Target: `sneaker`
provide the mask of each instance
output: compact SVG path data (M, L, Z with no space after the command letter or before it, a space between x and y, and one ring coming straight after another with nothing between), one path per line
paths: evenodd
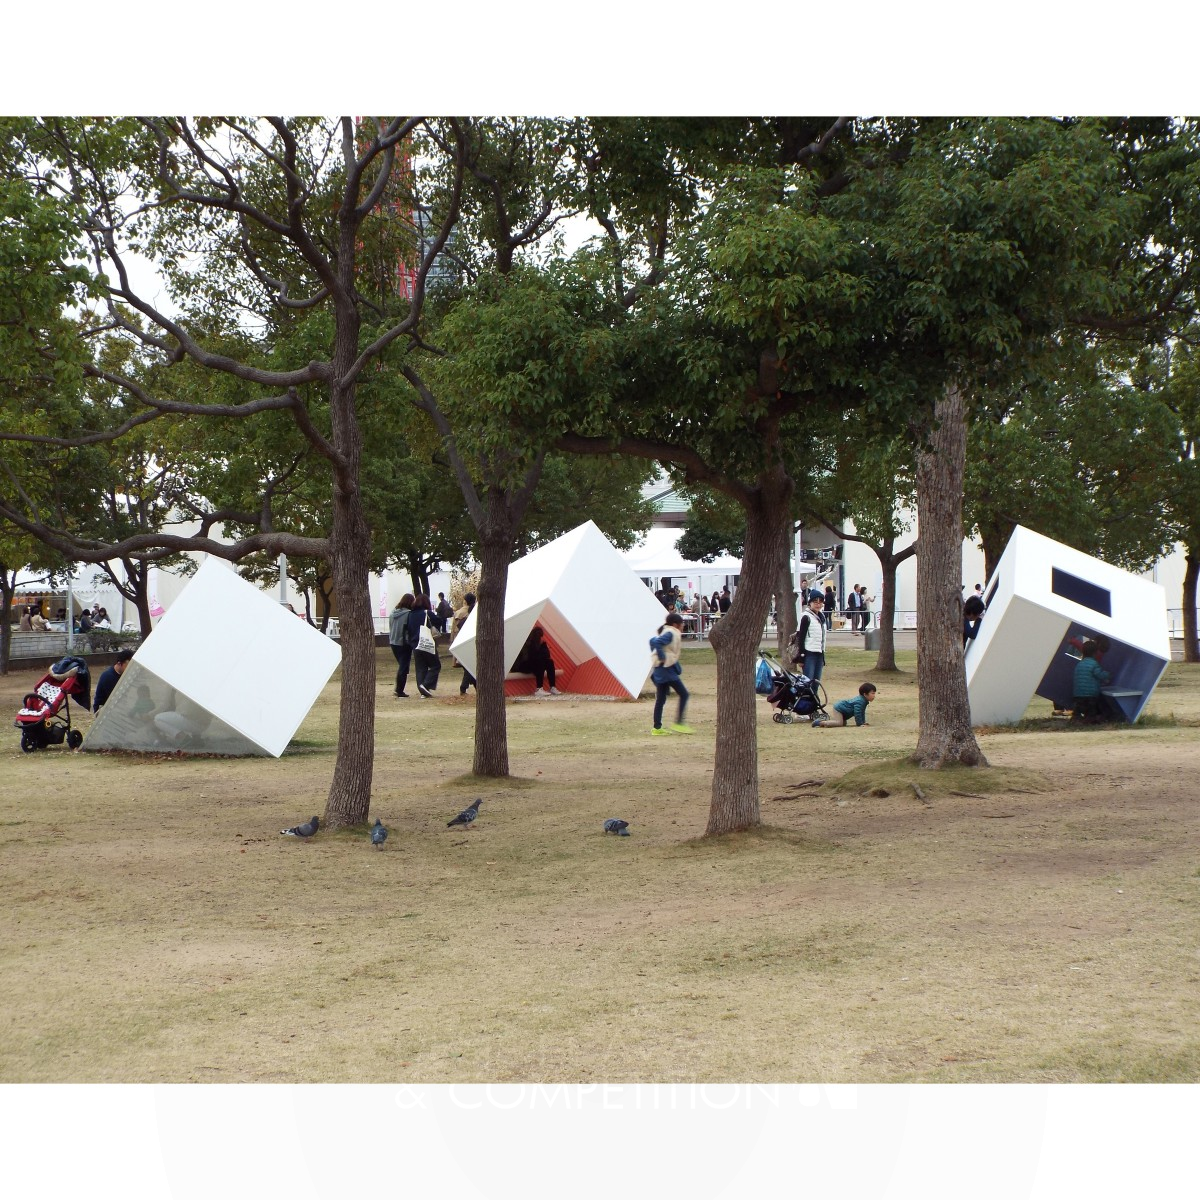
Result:
M555 687L551 687L549 695L556 696L561 695L561 692Z
M676 733L683 734L694 734L695 730L691 727L683 723L673 723L671 726L671 730Z
M409 698L409 694L405 692L401 691L399 692L395 692L394 695L397 698Z
M811 721L811 727L815 728L828 726L829 722L821 719L815 719Z
M535 697L540 698L549 698L551 693L543 689L538 689L533 693Z
M432 698L433 694L431 690L427 688L424 684L418 684L418 691L424 698Z
M662 728L653 728L651 731L651 736L669 736L670 730Z

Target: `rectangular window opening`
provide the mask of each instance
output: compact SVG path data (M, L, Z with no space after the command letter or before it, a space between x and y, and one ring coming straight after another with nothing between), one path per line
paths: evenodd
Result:
M1111 594L1109 590L1082 579L1058 568L1052 568L1052 593L1107 616L1111 616Z

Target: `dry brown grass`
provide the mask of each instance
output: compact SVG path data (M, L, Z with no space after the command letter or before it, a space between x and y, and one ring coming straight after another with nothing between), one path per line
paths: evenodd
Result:
M512 781L469 779L474 699L459 700L451 669L437 701L392 699L388 652L380 653L377 769L373 810L392 830L383 854L355 831L298 843L277 832L321 809L333 758L337 689L331 683L282 760L152 759L49 751L22 756L14 729L0 752L0 896L8 932L0 951L2 1081L478 1081L483 1080L1176 1081L1200 1079L1195 931L1200 903L1200 840L1195 801L1200 671L1176 664L1152 702L1149 728L992 730L983 740L992 772L914 773L899 760L915 745L916 691L912 675L881 676L869 727L818 731L759 720L764 829L705 841L716 675L710 651L684 653L696 737L649 738L650 704L563 699L510 705ZM832 699L853 694L870 660L861 650L838 650L826 672ZM485 802L471 831L448 830L444 822L476 794ZM0 679L0 709L14 712L32 673ZM602 835L607 816L631 820L631 838Z

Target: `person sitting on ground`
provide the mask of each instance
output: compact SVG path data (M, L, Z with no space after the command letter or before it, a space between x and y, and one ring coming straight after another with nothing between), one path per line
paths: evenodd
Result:
M876 698L877 688L873 683L865 682L859 687L857 696L837 702L834 706L834 711L841 716L841 728L846 726L849 718L853 717L856 726L866 725L866 707ZM832 726L832 719L818 720L811 722L813 728Z
M115 662L102 673L98 679L93 699L93 712L97 714L109 697L134 654L133 650L125 649L117 654Z
M1081 650L1082 656L1074 671L1073 688L1073 716L1091 724L1101 723L1102 717L1101 707L1102 703L1101 689L1111 681L1111 675L1102 668L1096 660L1097 643L1089 639L1083 643Z
M561 694L555 685L556 681L555 668L549 648L544 641L544 633L540 626L535 625L528 636L525 643L513 663L512 672L535 675L535 696L548 696ZM544 688L544 680L548 680L549 690Z

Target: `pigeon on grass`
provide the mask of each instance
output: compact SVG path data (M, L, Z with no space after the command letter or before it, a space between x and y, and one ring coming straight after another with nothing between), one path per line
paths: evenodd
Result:
M469 807L460 812L457 816L447 823L447 827L452 827L458 825L469 827L475 820L478 814L478 810L482 800L477 798Z
M628 829L629 822L621 819L610 818L604 821L603 828L605 833L611 833L620 836L630 836Z
M382 850L388 835L388 830L377 817L375 824L370 831L370 837L371 843L379 849Z
M296 837L303 839L311 838L318 830L320 825L318 816L314 815L309 822L289 828L280 831L282 835Z

